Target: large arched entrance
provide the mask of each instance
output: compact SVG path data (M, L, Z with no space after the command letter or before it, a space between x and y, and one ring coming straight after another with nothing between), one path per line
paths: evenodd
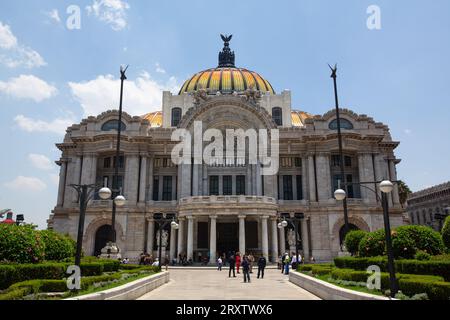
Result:
M112 231L111 225L103 225L97 229L95 236L95 240L94 255L97 256L101 254L101 250L105 247L108 241L110 241L111 237Z

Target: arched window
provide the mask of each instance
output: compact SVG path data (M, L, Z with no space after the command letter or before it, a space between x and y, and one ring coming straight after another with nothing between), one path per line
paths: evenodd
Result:
M344 225L340 228L339 232L339 236L340 244L342 245L344 241L345 237L345 225ZM349 230L347 231L358 230L360 229L355 225L351 223L349 223L348 226Z
M279 107L274 107L272 110L272 117L274 121L277 125L277 126L281 126L283 125L282 116L282 109Z
M106 122L102 125L102 126L101 130L103 131L118 130L118 120L111 120ZM126 126L122 121L121 126L121 131L125 131L126 130Z
M341 129L344 129L351 130L354 128L352 123L348 120L346 119L340 118L340 125ZM338 126L337 123L337 119L335 119L329 123L329 129L333 130L337 130Z
M182 112L181 108L176 107L178 108L172 108L171 121L171 126L174 127L178 126L181 120L181 116Z

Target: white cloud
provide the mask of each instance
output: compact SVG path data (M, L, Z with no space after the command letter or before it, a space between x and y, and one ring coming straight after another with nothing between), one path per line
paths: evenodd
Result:
M46 65L46 63L39 53L27 47L20 44L17 39L12 32L10 26L6 24L3 24L0 20L0 63L5 65L10 68L23 67L29 68L38 67Z
M172 77L164 84L159 83L151 78L147 72L143 72L133 81L127 80L124 84L123 110L132 116L145 114L154 111L161 110L162 91L176 91L179 87L176 78ZM99 75L96 79L79 83L69 82L69 86L75 99L79 101L84 111L84 116L98 115L106 110L115 109L117 110L119 106L120 90L120 80L111 75Z
M166 73L165 69L162 68L159 63L157 63L155 64L156 70L156 72L164 74Z
M62 22L61 21L58 10L56 9L52 9L51 11L45 12L44 13L47 17L53 20L54 22L58 23Z
M41 120L37 120L27 117L23 115L19 115L14 118L15 123L23 130L29 132L48 132L63 135L68 127L75 123L75 119L72 114L67 118L57 118L49 122Z
M94 0L92 5L85 7L89 15L93 14L96 17L100 20L110 25L113 30L118 31L124 29L127 25L127 18L126 11L131 7L126 1L118 0Z
M18 176L12 181L5 183L4 186L11 189L21 191L41 191L45 190L47 186L44 182L37 178L33 177Z
M55 167L54 166L50 159L44 155L38 154L34 154L32 153L28 155L28 158L33 166L39 169L44 170L51 170Z
M40 102L53 96L57 93L57 89L43 80L32 75L21 75L18 77L9 79L7 82L0 81L0 92L6 94L15 98L24 99L31 99L36 102Z
M412 130L410 129L405 129L404 132L405 134L410 135L412 132Z

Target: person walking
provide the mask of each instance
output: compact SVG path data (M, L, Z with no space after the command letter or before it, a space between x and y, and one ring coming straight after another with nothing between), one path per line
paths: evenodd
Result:
M228 261L229 265L229 277L231 277L231 271L233 271L233 277L236 277L235 272L235 259L233 255L231 255Z
M242 267L244 278L244 283L246 283L248 279L249 284L250 282L250 276L249 272L250 268L250 264L246 255L245 257L244 255L242 263Z
M252 272L253 270L253 264L255 260L254 256L250 253L248 257L249 262L250 266L250 273L254 273Z
M287 255L288 257L288 253L284 253L281 257L281 273L284 274L285 272L285 260Z
M239 252L237 252L235 258L235 260L237 272L238 275L240 273L241 257Z
M290 258L289 254L286 253L284 260L285 271L284 274L287 275L289 274Z
M218 267L218 271L222 271L222 266L223 262L221 257L219 255L219 258L217 260Z
M261 274L261 279L265 278L264 277L264 272L266 265L267 262L265 257L262 254L261 256L258 260L258 271L257 278L259 279Z

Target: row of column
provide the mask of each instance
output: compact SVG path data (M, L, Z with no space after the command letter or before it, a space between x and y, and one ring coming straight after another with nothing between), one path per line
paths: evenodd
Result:
M186 252L187 259L194 259L194 216L179 217L179 226L178 230L171 228L170 235L170 244L169 256L171 260L176 258L176 254L178 254ZM277 262L279 257L285 250L284 246L285 242L284 232L278 233L277 221L275 217L271 217L270 222L271 242L272 262ZM210 215L210 237L209 241L210 255L210 263L214 264L216 262L217 250L217 215ZM261 216L261 242L262 254L269 261L269 226L268 224L269 216ZM245 215L239 215L239 251L246 254L245 231ZM147 247L151 251L154 246L155 227L155 223L153 219L148 219L148 230ZM187 237L185 235L185 223L187 219ZM187 243L184 242L187 238Z

